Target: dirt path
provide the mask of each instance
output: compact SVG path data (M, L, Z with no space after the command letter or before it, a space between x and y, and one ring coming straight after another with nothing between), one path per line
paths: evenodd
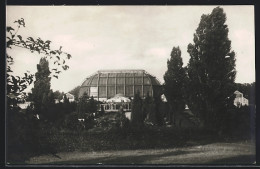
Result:
M180 148L164 149L157 149L135 150L106 151L100 152L67 152L57 154L60 158L55 157L50 155L46 155L32 158L26 163L31 164L253 164L255 160L255 148L254 144L247 142L238 142L236 143L216 143L205 145Z

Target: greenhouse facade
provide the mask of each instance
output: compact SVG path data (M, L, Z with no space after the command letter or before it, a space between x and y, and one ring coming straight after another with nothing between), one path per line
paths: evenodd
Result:
M89 96L93 96L97 100L101 101L105 101L119 94L129 98L133 98L135 94L139 92L141 98L145 98L149 93L149 96L160 96L162 93L161 85L158 79L144 70L100 70L85 79L80 88L79 97L83 97L82 96L85 92Z

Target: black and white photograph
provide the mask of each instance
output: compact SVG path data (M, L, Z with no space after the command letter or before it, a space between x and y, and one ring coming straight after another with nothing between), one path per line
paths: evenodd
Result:
M83 166L111 166L188 165L256 165L256 151L255 54L255 5L103 5L6 5L6 145L6 166Z

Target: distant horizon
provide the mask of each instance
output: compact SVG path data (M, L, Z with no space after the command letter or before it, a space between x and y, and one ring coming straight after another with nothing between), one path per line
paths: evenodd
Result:
M198 26L200 19L203 14L210 14L213 9L218 6L127 6L10 6L6 5L6 25L16 28L13 22L18 19L24 18L26 27L19 30L19 34L25 38L29 36L51 41L51 47L58 48L62 45L62 50L72 55L72 57L67 63L70 68L60 74L58 79L52 78L51 83L51 89L54 91L58 90L66 93L78 86L89 76L99 70L116 69L139 69L147 71L158 79L160 83L164 83L163 76L167 68L167 59L169 59L171 51L173 47L179 46L182 52L183 66L186 66L190 57L187 51L187 47L189 43L193 43L193 36ZM224 9L227 17L226 23L229 29L229 34L228 36L231 41L231 48L236 54L236 66L237 74L235 83L251 83L255 82L255 41L254 18L254 5L226 5L220 7ZM23 49L15 48L11 50L7 49L8 54L14 57L14 62L13 69L15 75L21 75L28 70L33 74L37 71L36 66L40 59L39 55ZM50 62L50 70L54 65ZM33 85L25 91L29 92Z

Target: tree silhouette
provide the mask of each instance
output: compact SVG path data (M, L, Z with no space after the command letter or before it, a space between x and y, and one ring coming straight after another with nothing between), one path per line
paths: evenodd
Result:
M168 69L165 74L164 77L165 82L164 87L165 95L167 99L168 103L171 108L171 111L169 111L169 116L170 124L172 121L174 117L175 120L175 118L178 114L182 113L185 107L184 94L184 87L186 76L185 69L181 66L183 66L183 64L181 56L181 52L179 48L180 47L173 47L171 54L171 58L167 61L167 65Z
M234 82L236 74L235 65L235 55L234 51L231 51L231 42L228 38L228 26L225 24L226 20L226 15L221 7L216 7L209 15L202 15L199 25L194 36L194 43L188 45L188 52L190 55L190 59L188 65L188 71L189 81L187 86L187 90L189 94L189 107L201 118L204 123L205 127L218 130L222 126L223 116L226 112L226 107L234 91Z

